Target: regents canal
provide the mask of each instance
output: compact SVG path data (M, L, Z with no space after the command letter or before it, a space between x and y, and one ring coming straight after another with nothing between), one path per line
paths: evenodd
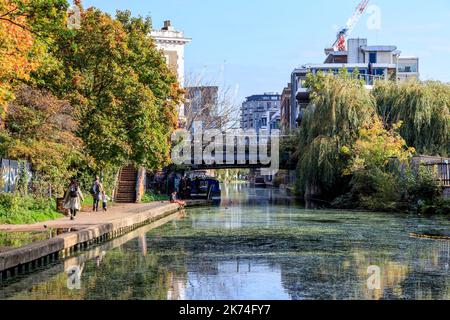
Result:
M445 217L423 217L404 215L331 211L308 211L294 204L281 190L254 189L244 185L223 186L223 201L219 207L189 209L184 213L175 215L155 225L148 226L114 240L1 285L0 299L233 299L450 299L450 279L449 274L450 246L448 241L427 240L411 237L410 233L449 231L450 223ZM368 286L368 278L376 280Z

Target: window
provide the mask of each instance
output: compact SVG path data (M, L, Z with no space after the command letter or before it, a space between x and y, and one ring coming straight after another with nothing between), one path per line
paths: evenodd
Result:
M301 88L305 88L306 86L306 79L303 78L299 80L299 87Z
M374 68L373 74L377 76L383 76L385 73L384 74L385 70L381 68L376 68L375 70Z
M267 126L267 118L262 118L261 121L261 126Z
M377 53L375 52L370 52L369 55L369 63L374 64L378 63L377 62Z
M399 72L408 73L417 72L418 69L417 64L418 63L399 63L398 70Z

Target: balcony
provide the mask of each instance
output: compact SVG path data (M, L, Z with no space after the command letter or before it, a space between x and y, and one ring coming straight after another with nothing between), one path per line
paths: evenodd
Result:
M359 74L357 75L353 74L349 74L348 76L355 79L363 80L364 84L367 89L371 90L376 81L382 81L387 80L385 76L383 75L379 75ZM309 89L300 87L297 91L296 96L298 102L301 103L309 103L310 95Z

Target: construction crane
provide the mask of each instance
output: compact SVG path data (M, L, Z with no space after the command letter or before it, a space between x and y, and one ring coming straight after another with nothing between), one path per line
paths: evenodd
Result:
M359 21L368 5L369 0L362 0L357 7L353 15L347 22L346 26L339 31L337 35L337 39L331 48L335 51L346 51L346 40L353 30Z

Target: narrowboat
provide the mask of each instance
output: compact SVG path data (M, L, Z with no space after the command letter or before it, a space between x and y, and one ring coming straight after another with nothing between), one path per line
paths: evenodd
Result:
M196 199L205 199L209 200L220 201L221 197L221 193L220 184L218 180L212 177L195 177L191 182L191 190L190 194L191 198Z

